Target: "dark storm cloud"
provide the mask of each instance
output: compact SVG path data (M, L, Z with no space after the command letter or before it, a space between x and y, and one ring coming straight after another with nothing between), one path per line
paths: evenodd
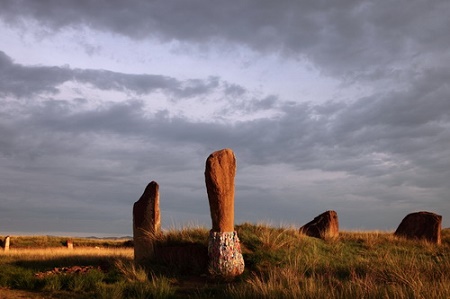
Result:
M346 75L352 77L356 75L372 76L376 73L391 74L400 63L406 64L416 57L425 54L440 56L450 45L450 39L446 32L450 25L450 3L446 1L398 1L394 3L387 1L341 1L334 3L326 1L289 1L285 2L261 1L218 2L194 0L190 1L80 1L29 1L2 0L2 9L0 15L7 23L14 25L26 24L30 20L35 20L50 30L56 31L68 27L82 28L84 26L103 31L116 33L136 39L157 38L163 41L178 40L182 42L197 44L208 42L224 41L247 46L257 51L267 52L280 51L298 58L307 58L327 72Z

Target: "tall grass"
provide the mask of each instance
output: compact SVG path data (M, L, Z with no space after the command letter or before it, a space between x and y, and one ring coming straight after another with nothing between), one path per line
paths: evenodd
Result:
M123 281L112 287L108 287L108 285L103 284L101 290L101 297L104 298L169 298L175 295L176 289L172 284L168 278L151 273L148 272L141 268L136 268L133 262L129 260L123 260L119 259L115 261L115 266L122 275Z
M284 246L275 246L283 233L279 230L280 234L273 239L271 256L283 255L286 257L274 267L266 267L262 269L259 265L253 265L248 276L243 284L235 284L228 287L226 291L229 297L236 298L450 298L450 240L449 232L445 232L445 241L441 247L425 242L397 239L391 233L371 232L344 232L338 240L325 241L304 236L296 239L295 245L288 243ZM240 239L245 243L251 240L253 249L247 257L253 258L262 247L253 247L254 241L267 236L267 231L256 236L248 235ZM270 229L263 227L253 227L253 233ZM291 230L287 230L283 234L292 234Z
M104 246L100 248L75 246L73 250L62 247L59 242L49 239L47 244L41 240L41 248L13 248L8 252L0 252L0 287L39 291L57 297L88 298L401 298L450 298L450 230L442 231L442 246L425 242L400 239L387 232L341 232L339 238L325 241L298 234L296 228L275 228L268 225L244 223L235 227L240 238L246 266L244 274L231 283L209 281L202 268L193 268L194 255L205 251L187 251L190 245L203 250L207 243L208 230L200 227L166 231L156 242L159 249L165 252L165 260L155 260L144 269L135 267L133 260L133 248L127 247ZM96 268L84 274L49 275L41 278L35 277L36 272L74 265L91 265ZM46 246L53 243L60 244L55 247ZM188 252L180 255L180 250Z

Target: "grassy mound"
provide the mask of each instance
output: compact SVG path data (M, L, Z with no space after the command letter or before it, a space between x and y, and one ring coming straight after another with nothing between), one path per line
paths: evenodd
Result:
M166 232L156 245L164 252L176 251L177 255L166 254L167 259L154 261L145 270L135 267L133 261L133 250L128 240L73 239L74 250L63 247L67 237L11 237L11 251L0 253L0 288L31 290L53 298L450 298L450 229L442 230L442 245L438 246L424 242L401 239L385 232L342 232L338 239L322 240L300 235L295 228L276 228L263 224L258 225L245 223L236 226L241 243L246 266L244 274L231 282L218 282L209 280L204 268L195 266L195 254L204 250L207 242L208 230L204 228L188 228ZM70 271L58 271L64 267L90 269L81 273ZM187 245L195 248L180 255L179 250ZM37 275L37 273L51 273L47 275Z

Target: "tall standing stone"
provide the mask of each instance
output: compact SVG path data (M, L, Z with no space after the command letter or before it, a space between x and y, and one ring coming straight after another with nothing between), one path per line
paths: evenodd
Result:
M236 160L233 151L230 149L222 149L211 154L206 161L205 174L205 179L212 221L212 230L216 232L229 232L234 231L234 195L235 191L234 184L234 180L236 172Z
M408 239L415 239L424 240L428 241L432 243L441 244L441 230L442 216L431 212L422 211L420 212L412 213L407 215L402 221L395 232L394 235L407 238Z
M308 236L324 239L334 238L339 236L339 229L338 216L336 212L332 210L323 213L316 217L311 221L306 224L300 228L299 232L305 234Z
M9 251L10 247L10 236L6 236L4 240L4 251Z
M136 265L145 265L146 262L154 257L154 240L159 235L161 226L160 219L159 196L159 186L155 181L151 181L147 186L144 192L138 201L133 204L133 225L134 247L134 257Z
M234 180L236 172L236 161L234 153L231 149L223 149L213 153L207 158L205 170L205 179L212 221L212 227L208 241L208 254L209 260L208 265L208 269L211 275L224 278L232 278L241 274L244 270L244 262L241 251L239 239L237 233L234 229L234 195L235 193Z

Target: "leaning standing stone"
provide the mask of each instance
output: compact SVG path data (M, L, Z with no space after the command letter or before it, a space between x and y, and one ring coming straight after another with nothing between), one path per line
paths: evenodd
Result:
M404 218L395 232L394 235L407 238L408 239L419 239L426 240L432 243L441 244L441 228L442 216L431 212L421 211L423 212L418 212L409 214Z
M206 162L205 173L205 179L212 221L212 229L209 236L208 243L208 255L209 259L208 268L210 274L217 277L228 278L232 278L241 274L244 270L244 262L237 233L234 229L234 179L236 171L236 160L232 149L224 149L210 154Z
M134 247L134 257L136 265L144 266L147 261L152 259L154 255L154 250L153 245L155 239L160 232L160 219L159 196L159 187L156 182L152 181L147 186L143 194L138 201L134 203L133 210L133 225Z

